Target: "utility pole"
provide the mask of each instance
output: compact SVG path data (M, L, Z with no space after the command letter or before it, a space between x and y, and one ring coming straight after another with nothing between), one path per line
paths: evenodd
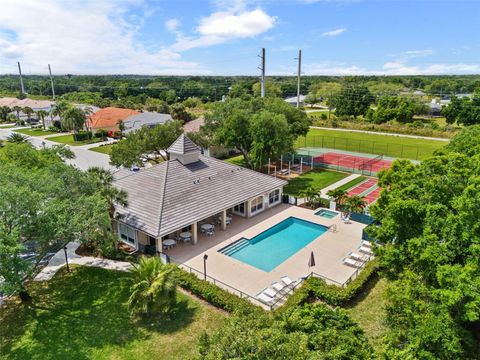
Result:
M265 97L265 48L262 48L262 52L259 56L261 59L261 65L259 69L261 70L261 96L262 98Z
M52 92L53 101L54 99L55 101L55 93L53 79L52 75L51 68L50 64L48 64L49 73L50 77Z
M297 103L296 107L299 108L300 106L300 92L301 74L301 66L302 52L300 48L298 55L298 65L297 84Z
M25 94L25 90L23 81L21 69L20 62L17 62L18 66L19 74L20 78L21 92L23 94Z

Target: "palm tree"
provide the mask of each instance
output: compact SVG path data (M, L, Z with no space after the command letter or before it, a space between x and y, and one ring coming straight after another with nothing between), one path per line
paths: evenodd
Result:
M27 116L27 122L31 117L31 116L34 112L32 108L27 106L22 109L23 113Z
M349 213L356 212L358 213L363 211L367 204L365 200L361 197L357 195L353 195L355 196L348 197L345 202L345 206L346 208Z
M345 190L338 188L337 189L333 189L328 191L327 194L330 198L334 200L337 206L340 207L347 197L347 193Z
M18 144L23 143L29 143L28 137L21 134L20 133L12 132L12 134L7 137L7 141L11 143L14 143Z
M12 110L16 113L17 119L17 121L20 120L20 112L22 112L22 107L15 105L17 106L13 106Z
M0 121L5 121L5 123L8 119L8 116L11 111L9 107L7 106L1 106L0 109Z
M73 130L74 133L77 133L83 128L86 121L86 116L84 111L79 108L73 107L68 109L63 113L63 117L61 121L63 128L70 131Z
M128 304L130 311L134 314L139 314L166 313L172 309L176 301L176 284L174 274L174 266L162 264L158 257L154 257L150 258L142 257L139 262L130 272L132 280L131 294L128 300Z
M44 110L38 110L36 113L38 118L41 120L42 124L44 130L46 130L46 128L45 119L48 114L48 112Z
M102 195L107 201L109 205L109 214L111 219L114 220L115 209L115 205L119 205L124 207L128 206L128 198L127 194L124 190L120 190L113 185L114 178L112 172L99 167L90 167L87 172L91 175L95 177L99 182L101 187L100 191Z
M304 191L302 195L306 198L307 202L310 206L310 207L315 208L315 203L317 203L318 202L319 192L312 187L309 187Z
M64 101L58 101L57 103L53 105L50 111L50 115L52 118L53 121L53 117L58 116L60 119L61 121L63 118L63 114L70 108L70 104L68 102Z

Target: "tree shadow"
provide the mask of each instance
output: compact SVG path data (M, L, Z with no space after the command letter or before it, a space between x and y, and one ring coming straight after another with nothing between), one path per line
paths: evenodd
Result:
M355 297L344 304L343 303L343 307L349 309L354 307L360 303L368 297L370 293L375 287L380 280L380 277L376 274L375 274L364 284L363 288Z
M16 306L0 316L2 326L0 326L0 344L3 352L9 354L9 359L87 359L91 357L91 351L109 346L118 346L123 347L136 340L149 338L153 332L168 333L179 331L193 320L198 307L193 303L189 304L188 299L180 299L169 318L152 317L140 323L132 319L126 305L130 292L129 274L90 267L75 267L70 274L63 269L48 283L30 283L29 288L34 300L31 306Z

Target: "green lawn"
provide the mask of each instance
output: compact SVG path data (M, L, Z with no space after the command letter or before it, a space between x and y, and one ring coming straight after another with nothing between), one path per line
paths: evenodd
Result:
M245 167L246 166L243 155L239 155L223 160L226 162L236 165Z
M89 150L109 155L111 154L111 151L113 144L108 144L110 145L104 145L92 148L89 149Z
M27 129L19 129L14 131L25 135L32 136L43 136L47 135L56 134L56 132L45 130L44 130L40 128L31 128Z
M225 314L182 293L178 293L178 305L171 317L162 319L153 317L140 321L132 320L127 310L126 303L129 295L128 274L121 272L90 267L74 267L73 272L68 274L63 268L50 282L33 282L28 286L34 298L33 306L29 307L18 304L10 304L0 311L0 340L1 358L5 360L22 359L37 360L72 359L76 360L97 359L190 359L196 357L198 336L204 331L211 332L222 324Z
M394 136L360 133L356 132L340 131L320 129L311 129L306 137L300 137L297 141L296 148L305 147L334 148L335 149L374 154L382 154L386 156L407 158L414 159L422 159L431 155L433 151L446 145L448 142L428 139L417 139Z
M340 189L346 191L356 185L364 181L367 178L364 176L360 176L343 185L337 188L338 189Z
M4 125L6 126L0 125L0 129L10 129L15 127L17 125Z
M284 188L284 193L294 196L301 197L303 193L307 188L312 187L319 191L323 188L332 184L350 175L350 174L343 173L327 170L320 169L316 169L303 174L289 181L289 182Z
M384 279L379 279L381 280L374 281L364 290L363 295L348 307L348 311L353 319L357 322L364 331L373 347L378 352L382 344L382 338L386 331L386 326L383 321L385 315L384 308L385 303L383 297L388 282Z
M96 143L102 141L102 139L100 138L93 138L88 140L78 141L74 141L73 137L74 136L70 134L68 135L64 135L47 138L49 140L60 143L74 146L78 146Z

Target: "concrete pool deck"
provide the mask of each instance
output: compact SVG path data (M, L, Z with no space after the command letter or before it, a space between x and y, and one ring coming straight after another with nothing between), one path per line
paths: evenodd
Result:
M249 295L254 296L275 281L279 281L282 276L288 276L295 281L311 272L315 273L339 283L344 283L358 270L343 264L343 260L352 251L358 251L361 242L362 230L366 225L352 221L346 225L341 219L340 214L334 218L330 219L315 215L315 211L308 209L283 204L249 219L234 216L232 223L225 231L217 230L214 236L210 237L201 234L197 245L179 245L165 252L176 262L182 263L197 270L203 274L203 257L207 253L207 275L223 282ZM310 221L314 223L326 226L336 225L336 232L327 231L279 265L270 272L266 272L218 252L218 250L243 237L251 238L291 216ZM314 267L308 268L308 260L313 250L316 262Z

